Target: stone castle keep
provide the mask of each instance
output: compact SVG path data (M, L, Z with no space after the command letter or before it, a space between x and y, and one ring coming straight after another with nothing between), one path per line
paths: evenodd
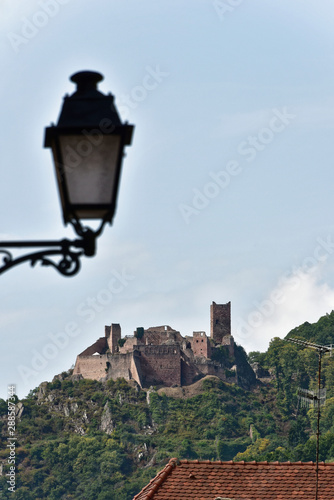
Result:
M137 328L133 336L121 337L121 328L119 324L113 324L105 327L105 336L100 338L93 344L77 356L73 376L99 380L115 379L122 377L127 380L133 379L142 387L146 388L152 385L173 386L189 385L206 375L213 375L231 383L238 383L238 363L232 366L231 361L235 360L235 351L236 347L231 332L231 303L217 305L214 301L210 307L210 337L203 331L193 332L193 336L183 336L177 331L168 326L151 327L147 329ZM216 354L222 352L221 346L226 346L223 350L226 361Z

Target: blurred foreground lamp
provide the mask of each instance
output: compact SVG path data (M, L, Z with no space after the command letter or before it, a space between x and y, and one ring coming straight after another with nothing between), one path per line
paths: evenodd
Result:
M71 276L77 273L80 268L80 259L81 255L91 256L95 255L96 239L102 232L105 223L111 223L115 212L122 162L124 147L131 144L134 127L126 123L122 124L114 104L114 98L111 94L105 95L97 90L97 83L104 78L99 72L83 71L73 75L70 80L77 84L77 90L70 96L66 96L57 125L52 125L46 128L44 146L52 150L63 214L64 224L71 223L80 239L72 240L29 242L0 242L0 253L5 254L0 274L21 262L30 261L32 265L39 261L44 265L52 265L64 276ZM48 247L43 250L14 259L10 253L3 248ZM100 220L100 227L95 231L82 225L82 219L91 219ZM48 257L60 254L61 258L57 264Z

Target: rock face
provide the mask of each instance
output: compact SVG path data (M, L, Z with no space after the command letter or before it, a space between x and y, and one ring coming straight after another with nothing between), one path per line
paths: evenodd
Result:
M42 400L45 396L47 388L48 382L43 382L39 385L37 395L38 400Z
M100 430L108 434L112 433L114 429L114 425L112 419L112 415L109 407L108 402L107 402L104 407L104 408L101 419Z
M36 394L37 404L45 406L45 411L53 415L57 415L63 419L64 428L67 431L82 435L86 434L92 419L96 419L97 414L100 418L101 412L101 408L97 402L91 401L86 401L84 405L81 400L71 396L69 396L61 390L54 388L50 389L48 382L42 382L38 388ZM19 406L20 402L17 406L19 412L19 416L21 416L24 408ZM60 376L55 376L52 383L53 385L55 381L60 381ZM73 384L70 373L67 379L72 384ZM62 380L64 380L64 378L61 374Z
M16 406L16 410L15 408L16 413L16 417L19 419L20 419L24 410L24 406L23 406L22 402L18 402Z
M150 405L150 397L151 393L155 393L157 391L151 386L148 390L146 394L146 400L148 405Z

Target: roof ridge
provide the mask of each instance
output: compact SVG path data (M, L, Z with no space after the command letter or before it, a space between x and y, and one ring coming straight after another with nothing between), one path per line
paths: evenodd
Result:
M133 499L134 500L138 499L139 500L141 495L146 492L144 491L148 489L150 490L147 493L141 500L149 500L153 498L153 496L171 472L180 462L177 458L171 458L164 468L149 482L149 484L144 487ZM149 489L151 485L153 488Z
M225 461L217 460L219 461L201 460L197 459L193 460L185 459L179 459L175 465L184 464L204 464L221 465L225 464L232 465L266 465L270 466L274 465L285 466L293 466L300 465L298 466L316 465L316 462L312 461L303 462L301 461L292 462L290 461L283 462L275 461L270 462L266 461L235 461L231 460L229 461ZM334 462L327 462L319 461L319 465L328 466L334 466ZM173 460L178 460L176 459L170 459Z

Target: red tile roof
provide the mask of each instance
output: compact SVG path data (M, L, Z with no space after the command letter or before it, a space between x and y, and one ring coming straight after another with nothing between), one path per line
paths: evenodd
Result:
M202 460L180 460L173 458L141 492L135 496L133 500L214 500L218 497L240 500L315 500L316 473L316 465L312 462L230 462ZM334 500L334 463L321 463L319 465L319 479L318 500Z

